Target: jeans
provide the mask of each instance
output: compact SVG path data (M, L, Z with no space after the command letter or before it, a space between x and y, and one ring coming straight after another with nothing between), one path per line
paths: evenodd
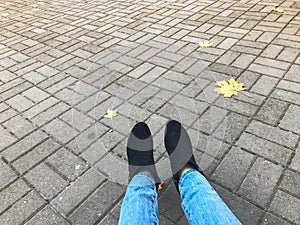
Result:
M190 225L201 225L205 224L210 225L234 225L241 224L239 221L208 182L205 177L195 170L189 170L183 173L179 181L179 190L182 200L182 207L185 213L187 219ZM133 177L127 189L122 205L120 214L119 225L155 225L159 224L157 193L153 178L148 173L140 172Z

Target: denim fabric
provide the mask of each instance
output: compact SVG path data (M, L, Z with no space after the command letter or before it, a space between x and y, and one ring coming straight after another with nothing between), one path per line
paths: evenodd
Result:
M203 175L194 170L187 170L181 177L179 181L179 189L182 200L182 207L190 225L242 225L239 221L219 196ZM147 173L140 172L133 177L128 187L122 204L119 222L119 225L159 225L157 193L153 178Z
M122 205L120 214L119 225L159 225L158 206L157 193L155 184L153 179L148 173L140 172L133 177L127 189Z
M242 225L239 221L227 206L208 182L204 176L197 171L193 170L189 170L183 173L179 181L179 189L182 200L182 207L184 211L188 221L190 225Z

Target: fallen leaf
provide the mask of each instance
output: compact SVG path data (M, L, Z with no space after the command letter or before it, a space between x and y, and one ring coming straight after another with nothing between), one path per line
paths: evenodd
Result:
M160 191L162 190L165 183L163 180L162 182L158 184L158 186L157 190Z
M284 11L284 9L280 8L277 7L279 6L273 6L273 11L280 12L278 13L283 13Z
M108 118L111 119L115 116L117 115L117 110L114 110L108 109L105 116L104 117L104 118Z
M213 45L213 43L207 40L206 41L200 42L199 41L198 46L203 47L212 47Z
M217 81L217 86L218 84L219 88L216 88L215 91L216 92L225 96L223 97L229 98L233 96L231 95L236 95L237 97L237 92L240 91L245 90L244 85L244 83L239 83L233 78L231 78L227 81Z

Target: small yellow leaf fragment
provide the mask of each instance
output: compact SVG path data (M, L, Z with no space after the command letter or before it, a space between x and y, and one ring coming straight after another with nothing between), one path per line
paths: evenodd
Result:
M203 47L212 47L213 45L213 43L207 40L206 40L202 42L200 42L199 41L198 46Z
M218 81L216 82L218 87L220 88L216 88L214 91L220 94L224 95L225 98L229 98L233 95L237 96L237 92L245 90L244 85L244 83L239 83L233 78L231 78L227 81Z
M277 7L279 6L273 6L272 10L273 8L273 12L274 11L281 13L285 12L284 11L284 9L280 8Z
M158 189L157 187L158 191L161 191L163 189L165 182L163 180L162 182L158 184Z
M117 115L117 110L114 110L108 109L106 113L106 115L104 115L104 118L108 118L111 119Z

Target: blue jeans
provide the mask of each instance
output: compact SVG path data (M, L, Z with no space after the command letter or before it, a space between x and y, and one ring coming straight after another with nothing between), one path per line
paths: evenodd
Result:
M202 175L197 171L193 170L189 170L183 173L179 181L179 189L182 200L182 207L185 213L187 219L190 225L201 225L205 224L210 225L242 225L239 221L219 196L203 175ZM127 189L122 205L120 214L119 225L154 225L159 224L158 207L157 193L153 178L148 173L140 172L133 177Z

